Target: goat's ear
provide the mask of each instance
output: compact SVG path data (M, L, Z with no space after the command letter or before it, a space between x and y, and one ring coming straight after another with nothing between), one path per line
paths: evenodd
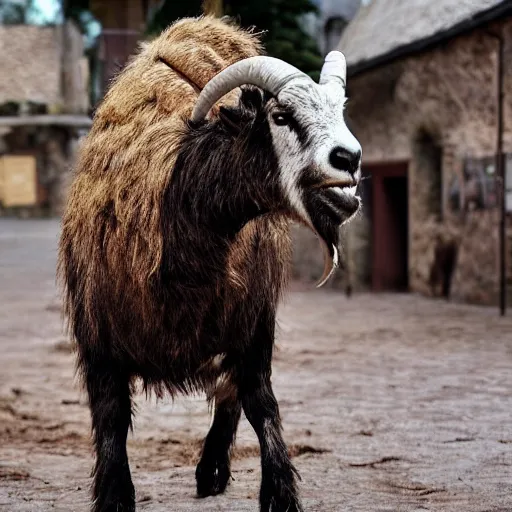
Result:
M241 128L241 117L237 111L229 108L224 107L220 107L219 112L219 118L224 127L230 131L236 133L240 132Z
M251 110L257 111L263 107L266 102L264 99L266 92L257 87L253 86L242 86L242 92L240 100L241 105Z

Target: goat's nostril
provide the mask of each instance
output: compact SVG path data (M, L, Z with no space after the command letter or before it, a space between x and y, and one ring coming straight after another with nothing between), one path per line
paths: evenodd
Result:
M340 147L335 147L331 152L329 156L329 164L336 169L348 172L353 175L357 170L359 166L361 155L360 150L354 153L350 152L345 149Z

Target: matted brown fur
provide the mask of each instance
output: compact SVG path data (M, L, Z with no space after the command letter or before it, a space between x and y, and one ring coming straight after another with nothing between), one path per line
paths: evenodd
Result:
M79 318L83 329L91 332L89 344L100 343L100 325L108 324L111 332L124 322L123 331L109 333L123 346L113 347L113 351L128 352L132 360L144 359L144 364L160 367L164 340L154 340L154 349L140 346L133 338L139 335L144 341L160 334L159 325L170 310L163 306L157 278L164 252L162 225L166 216L162 209L164 192L169 185L179 146L199 90L218 72L237 60L260 54L262 50L257 36L236 27L225 20L204 17L178 21L156 39L142 48L115 80L95 115L93 127L82 145L64 216L59 258L59 275L66 289L66 313L73 330ZM174 304L175 314L181 308L189 323L199 330L202 325L202 317L215 301L228 299L222 315L227 319L237 303L254 290L249 289L257 284L274 304L283 286L291 251L288 220L278 217L268 216L249 222L241 231L232 246L227 261L227 283L219 283L209 296L194 297L193 292L185 297L188 302L196 300L197 304ZM276 261L270 266L262 261L258 265L266 270L263 276L254 276L251 268L269 255ZM218 104L233 104L238 100L239 92L233 91ZM169 358L191 357L171 344ZM254 239L258 239L260 255L255 254ZM118 314L127 317L122 321L117 319Z

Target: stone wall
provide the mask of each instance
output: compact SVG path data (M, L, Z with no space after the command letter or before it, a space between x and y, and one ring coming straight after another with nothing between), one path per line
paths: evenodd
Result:
M19 215L36 217L49 215L58 216L62 214L70 179L72 178L71 170L76 158L76 134L74 130L61 127L43 126L21 126L11 128L9 132L0 138L2 145L0 151L7 154L33 155L36 159L37 171L36 175L38 194L36 205L22 207L2 208L2 202L0 199L0 216L11 215Z
M497 41L482 31L475 31L421 55L412 56L349 79L348 116L352 130L362 144L364 163L376 163L394 161L409 161L409 282L411 290L428 294L433 293L429 280L433 262L435 240L454 241L458 247L457 262L452 282L452 296L459 300L490 304L496 302L498 289L498 212L491 210L469 212L463 216L450 210L448 192L453 176L461 172L464 159L468 157L478 158L492 156L496 150L496 107ZM365 216L353 223L352 242L356 252L349 257L359 268L355 274L360 285L371 272L370 224ZM502 24L506 37L505 118L505 151L512 152L512 33L512 21ZM432 148L440 148L438 164Z

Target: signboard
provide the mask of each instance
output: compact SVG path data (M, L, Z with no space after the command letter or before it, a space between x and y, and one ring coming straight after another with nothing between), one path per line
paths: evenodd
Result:
M497 185L496 174L495 157L489 157L480 159L468 158L464 161L464 166L462 171L462 175L454 175L450 188L450 200L452 210L463 212L474 210L491 209L497 207L499 203L499 190Z
M0 160L0 198L4 207L25 206L34 206L37 202L37 181L36 158L32 156L4 155Z

